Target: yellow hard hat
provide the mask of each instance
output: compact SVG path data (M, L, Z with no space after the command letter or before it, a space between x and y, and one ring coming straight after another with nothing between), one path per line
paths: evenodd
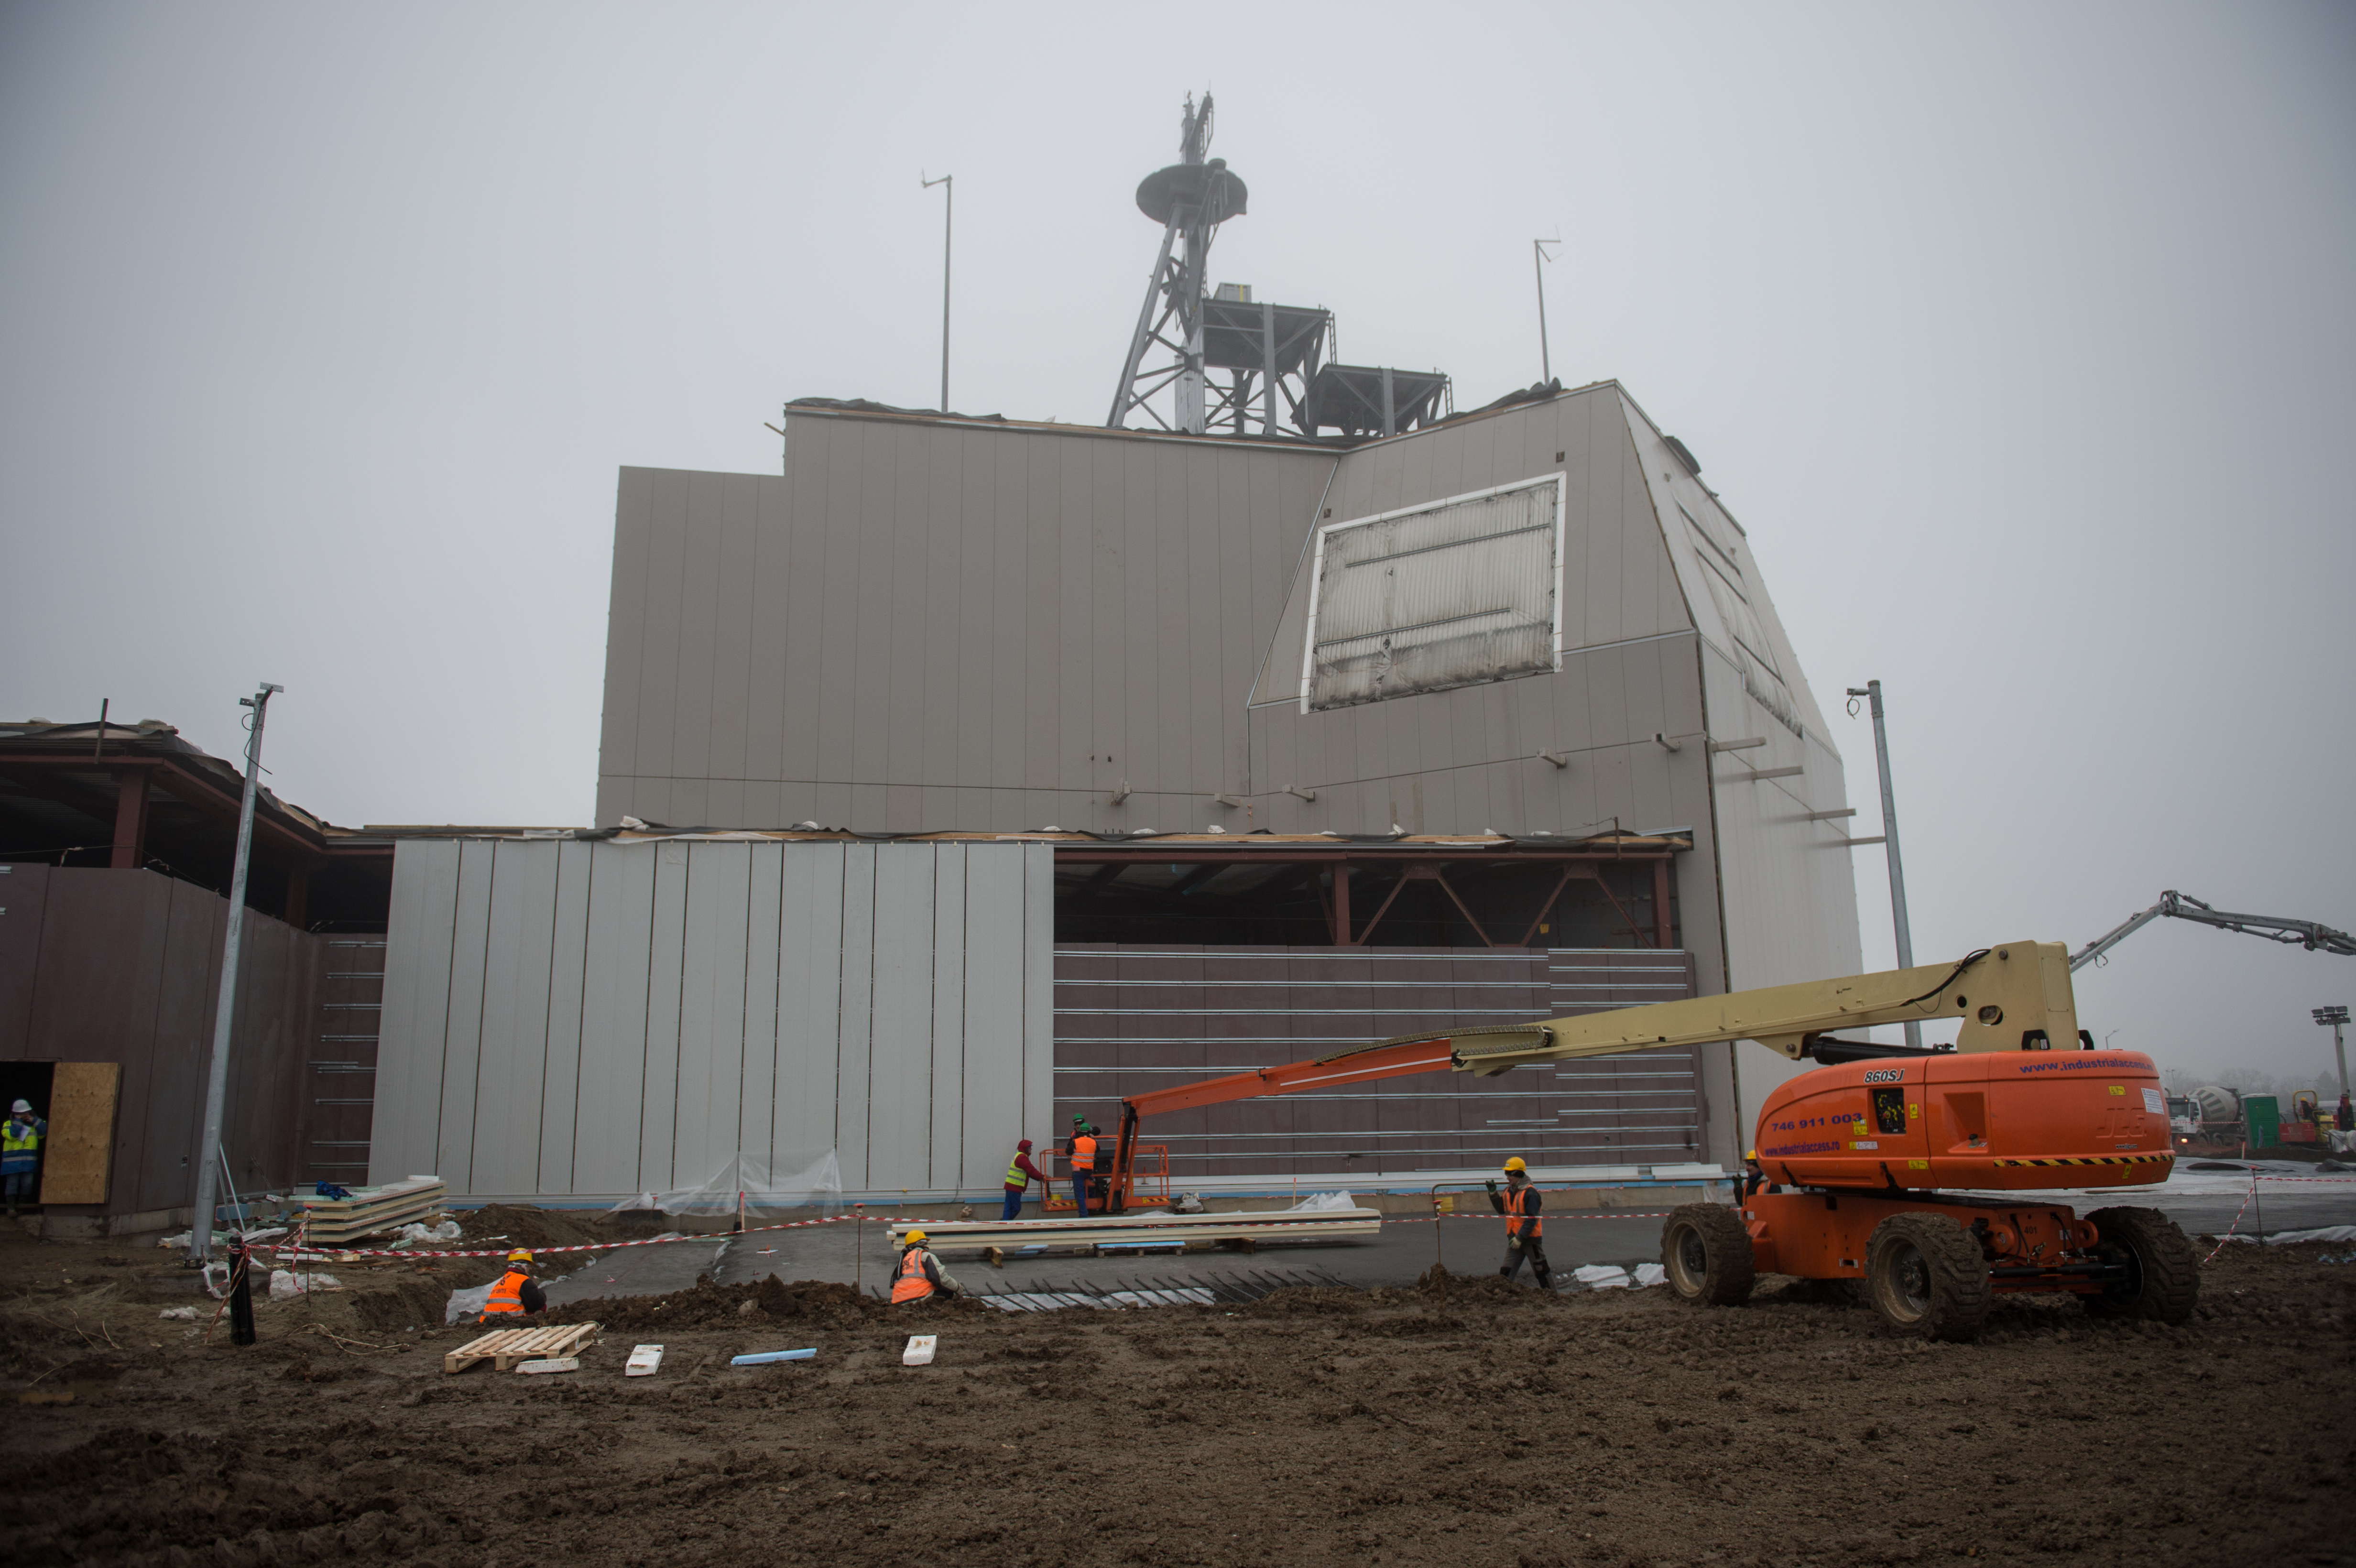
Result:
M1747 1161L1756 1161L1758 1157L1758 1150L1754 1147L1746 1151L1744 1157Z
M519 1248L509 1252L507 1255L506 1261L511 1264L519 1263L529 1264L533 1262L533 1255L529 1250Z
M1520 1157L1511 1157L1505 1163L1503 1168L1508 1172L1526 1172L1526 1162Z
M921 1230L911 1230L904 1234L903 1239L904 1245L922 1244L928 1240L927 1234Z

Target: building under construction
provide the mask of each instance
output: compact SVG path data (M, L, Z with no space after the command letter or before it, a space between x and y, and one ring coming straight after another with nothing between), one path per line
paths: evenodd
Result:
M1241 177L1210 156L1208 101L1185 118L1181 158L1138 190L1162 246L1103 428L806 398L786 405L779 474L619 471L595 828L382 830L393 858L379 1038L338 1048L375 1086L364 1155L371 1180L436 1171L455 1197L586 1200L697 1185L740 1156L782 1168L833 1153L848 1192L947 1196L995 1191L1015 1138L1052 1139L1078 1114L1112 1126L1122 1094L1403 1034L1853 973L1860 965L1842 761L1779 621L1749 539L1697 461L1615 382L1534 387L1462 412L1441 372L1335 364L1328 312L1260 302L1206 268L1216 227L1247 209ZM1478 1081L1446 1074L1173 1115L1150 1129L1180 1182L1233 1185L1375 1179L1408 1187L1518 1152L1543 1168L1730 1163L1759 1094L1790 1065L1750 1044L1589 1061Z

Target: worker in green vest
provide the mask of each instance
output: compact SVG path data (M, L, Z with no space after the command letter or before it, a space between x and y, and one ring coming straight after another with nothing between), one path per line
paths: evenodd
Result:
M14 1103L8 1119L0 1125L0 1189L4 1189L7 1216L16 1217L20 1204L33 1202L47 1130L47 1121L34 1115L30 1103L18 1097Z

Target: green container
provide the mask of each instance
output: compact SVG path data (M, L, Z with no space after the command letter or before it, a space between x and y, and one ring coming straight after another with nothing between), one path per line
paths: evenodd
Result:
M2280 1119L2277 1097L2273 1095L2244 1095L2243 1102L2246 1142L2253 1151L2280 1144Z

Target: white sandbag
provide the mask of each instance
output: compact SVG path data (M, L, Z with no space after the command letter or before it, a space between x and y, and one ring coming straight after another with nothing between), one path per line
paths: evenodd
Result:
M282 1269L272 1271L268 1294L273 1299L290 1299L313 1291L334 1291L342 1289L339 1282L332 1275L310 1272L300 1273Z
M1626 1270L1617 1265L1591 1264L1579 1267L1573 1271L1573 1276L1580 1284L1592 1289L1626 1288L1631 1282Z
M1656 1263L1640 1264L1634 1272L1635 1285L1639 1289L1664 1285L1667 1279L1665 1266Z
M456 1324L466 1317L481 1314L498 1281L490 1281L477 1287L453 1290L445 1307L444 1326Z
M391 1245L396 1248L416 1245L430 1242L444 1242L460 1240L464 1232L459 1222L454 1220L445 1220L434 1226L414 1222L401 1227Z

